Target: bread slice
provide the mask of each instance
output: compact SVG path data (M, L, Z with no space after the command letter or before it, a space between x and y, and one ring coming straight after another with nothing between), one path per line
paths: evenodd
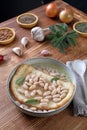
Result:
M49 110L59 108L63 106L71 100L74 93L74 86L72 82L71 81L67 81L59 80L59 79L56 81L52 81L53 77L54 79L56 78L48 74L43 72L36 69L32 66L28 64L21 64L17 69L11 80L10 85L11 90L13 97L14 95L15 100L19 101L21 104L25 104L30 107L35 107L36 109L43 110Z

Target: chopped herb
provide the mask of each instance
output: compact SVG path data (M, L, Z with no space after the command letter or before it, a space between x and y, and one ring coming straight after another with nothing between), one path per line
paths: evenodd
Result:
M85 22L81 23L79 23L76 25L76 29L81 32L86 33L87 33L87 23Z
M24 103L31 104L38 104L40 102L36 99L31 99L29 100L28 100Z
M19 78L16 82L17 85L22 85L25 79L25 77L20 77L22 78Z
M51 82L59 80L59 78L55 77L51 79Z
M26 14L28 15L21 15L23 16L19 17L19 21L22 23L27 24L33 23L36 19L34 16L29 14L30 15Z

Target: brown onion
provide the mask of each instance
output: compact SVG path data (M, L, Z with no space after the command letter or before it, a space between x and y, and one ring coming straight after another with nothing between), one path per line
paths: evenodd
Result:
M65 9L60 11L59 16L59 18L62 22L69 23L73 20L74 17L73 12L71 9L67 8Z
M58 14L58 9L56 4L55 3L51 3L47 5L46 8L46 14L47 16L52 18L57 16Z

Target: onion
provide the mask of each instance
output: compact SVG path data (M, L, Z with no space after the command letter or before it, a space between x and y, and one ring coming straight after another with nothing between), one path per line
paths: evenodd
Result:
M68 8L65 9L60 11L59 16L59 18L62 22L69 23L73 20L74 16L72 10Z
M51 3L47 5L46 8L46 14L47 16L52 18L57 16L58 14L58 9L56 4L55 3Z

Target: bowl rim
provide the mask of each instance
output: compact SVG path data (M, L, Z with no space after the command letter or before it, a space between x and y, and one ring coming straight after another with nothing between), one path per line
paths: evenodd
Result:
M77 21L79 22L75 22L73 25L73 28L76 32L80 34L87 35L87 33L83 32L80 31L76 29L76 25L80 23L87 23L87 21Z
M1 41L0 39L0 44L9 44L11 41L12 43L12 41L15 37L15 32L13 28L7 27L1 27L0 30L4 30L7 29L11 31L13 35L12 36L12 37L6 40Z
M32 13L22 13L24 14L19 14L21 15L17 16L16 20L18 24L26 26L29 25L33 26L32 25L38 22L38 16ZM20 22L19 19L22 15L23 17L25 15L31 15L35 17L36 19L34 22L30 23L29 24Z

